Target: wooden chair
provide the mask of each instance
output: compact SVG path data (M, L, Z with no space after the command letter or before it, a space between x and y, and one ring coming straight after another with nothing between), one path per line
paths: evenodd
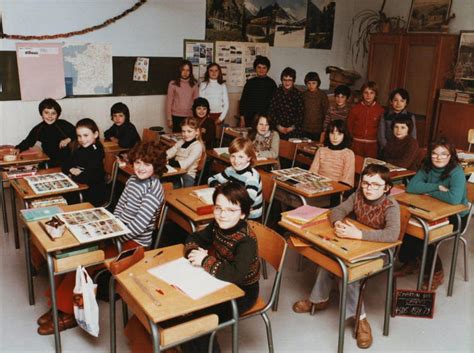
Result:
M196 186L201 184L202 178L204 173L205 167L207 160L207 156L205 148L205 145L200 160L198 164L197 171L197 178L195 182L195 184Z
M290 142L286 140L280 139L279 148L279 157L282 158L289 160L292 164L291 165L293 168L295 158L296 148L297 144Z
M469 153L471 149L471 145L474 144L474 129L469 129L468 132L468 140L469 146L468 151Z
M259 297L253 307L240 315L240 321L259 315L261 316L265 323L267 335L268 347L270 353L274 352L271 324L267 312L272 308L277 297L281 281L283 266L286 254L287 244L283 237L273 230L261 224L254 221L247 221L257 237L258 243L258 255L271 265L275 271L275 276L271 293L269 298L266 303L263 298ZM215 332L211 333L209 352L212 352L212 345Z
M165 201L159 212L156 222L156 228L158 231L155 237L154 241L152 245L152 249L156 249L158 247L160 240L160 236L159 238L158 234L161 236L165 221L165 214L166 216L165 208L167 208L166 201ZM173 189L173 183L169 182L165 183L162 184L162 185L164 192L165 199L166 200L167 193L168 195Z
M106 184L108 185L108 189L109 195L108 199L103 206L103 207L107 208L111 206L113 202L114 197L117 178L119 167L116 155L110 153L106 153L104 160L104 169L106 173Z
M262 194L264 203L263 205L262 222L265 226L266 225L268 220L268 212L267 208L271 200L275 182L271 173L262 170L258 170L261 178L262 184Z
M142 137L142 141L145 142L151 142L156 141L158 142L160 138L160 136L158 132L146 128L143 129Z

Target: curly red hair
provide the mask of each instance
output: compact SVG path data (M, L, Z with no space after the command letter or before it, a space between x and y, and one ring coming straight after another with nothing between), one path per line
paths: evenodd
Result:
M166 150L158 142L153 141L149 142L141 142L137 144L129 151L128 156L131 163L133 163L138 160L140 160L145 163L148 163L153 165L155 175L159 177L163 175L166 170L167 159L166 156Z

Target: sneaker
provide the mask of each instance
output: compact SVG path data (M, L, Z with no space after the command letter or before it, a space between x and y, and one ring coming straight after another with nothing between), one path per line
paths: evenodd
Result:
M314 303L309 300L305 299L304 300L300 300L294 303L293 307L292 307L294 312L297 313L305 313L324 310L325 309L329 306L329 299L325 301L317 303Z
M373 341L372 335L371 332L371 328L367 318L363 318L365 319L360 320L358 325L357 338L356 336L357 342L357 346L362 349L366 349L370 347Z

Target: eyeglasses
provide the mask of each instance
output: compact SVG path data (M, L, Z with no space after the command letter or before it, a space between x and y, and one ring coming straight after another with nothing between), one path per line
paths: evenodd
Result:
M385 186L386 184L371 183L364 181L362 181L360 185L361 185L362 188L369 188L369 187L374 190L379 190L380 188Z
M440 154L432 153L431 156L432 158L437 159L446 159L450 157L450 154Z
M214 213L217 215L219 215L223 213L232 214L237 212L241 212L241 209L239 208L224 208L218 205L215 205L213 208Z

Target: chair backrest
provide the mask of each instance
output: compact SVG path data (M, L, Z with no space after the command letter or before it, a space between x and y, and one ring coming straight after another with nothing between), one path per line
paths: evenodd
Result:
M143 130L142 137L142 141L145 142L159 141L159 139L160 137L158 132L156 131L151 130L147 128L144 128Z
M274 185L275 182L271 173L262 170L258 170L261 178L262 184L262 192L263 198L266 204L268 204L270 200Z
M281 139L280 138L279 149L279 156L280 158L284 158L289 160L293 160L295 156L295 153L297 144Z
M114 199L115 189L119 168L118 162L116 156L110 153L106 153L104 160L104 169L106 173L106 183L108 186L108 198L106 202L101 206L107 208L112 205Z
M461 229L461 236L465 235L466 234L470 224L471 219L473 215L474 209L474 205L472 201L470 202L469 203L469 212L467 216L467 220L465 225L463 229Z
M197 169L197 178L195 184L196 185L200 185L202 177L204 172L205 166L207 160L207 156L206 152L205 145L203 145L203 151L198 164Z
M468 150L470 153L471 145L474 144L474 129L469 129L468 132L468 140L469 146Z
M163 227L163 223L165 222L165 214L166 202L164 202L164 203L160 209L155 224L155 228L159 230ZM168 195L173 189L173 183L169 182L165 182L167 183L162 183L162 185L164 192L165 200ZM160 238L158 238L158 234L154 234L155 238L152 243L153 249L157 248L159 244ZM159 231L158 233L160 234L163 232Z
M469 202L474 203L474 183L466 182L467 194L467 198Z
M408 208L409 207L403 206L405 205L400 205L400 231L398 241L403 241L411 214ZM398 246L395 252L395 258L397 257L401 247L402 246Z
M355 173L359 175L362 173L364 162L365 158L361 156L357 155L355 155Z
M287 244L284 238L275 231L264 225L260 223L253 221L248 221L251 228L257 236L258 246L258 250L259 256L272 266L279 273L282 269L286 253L287 248Z

